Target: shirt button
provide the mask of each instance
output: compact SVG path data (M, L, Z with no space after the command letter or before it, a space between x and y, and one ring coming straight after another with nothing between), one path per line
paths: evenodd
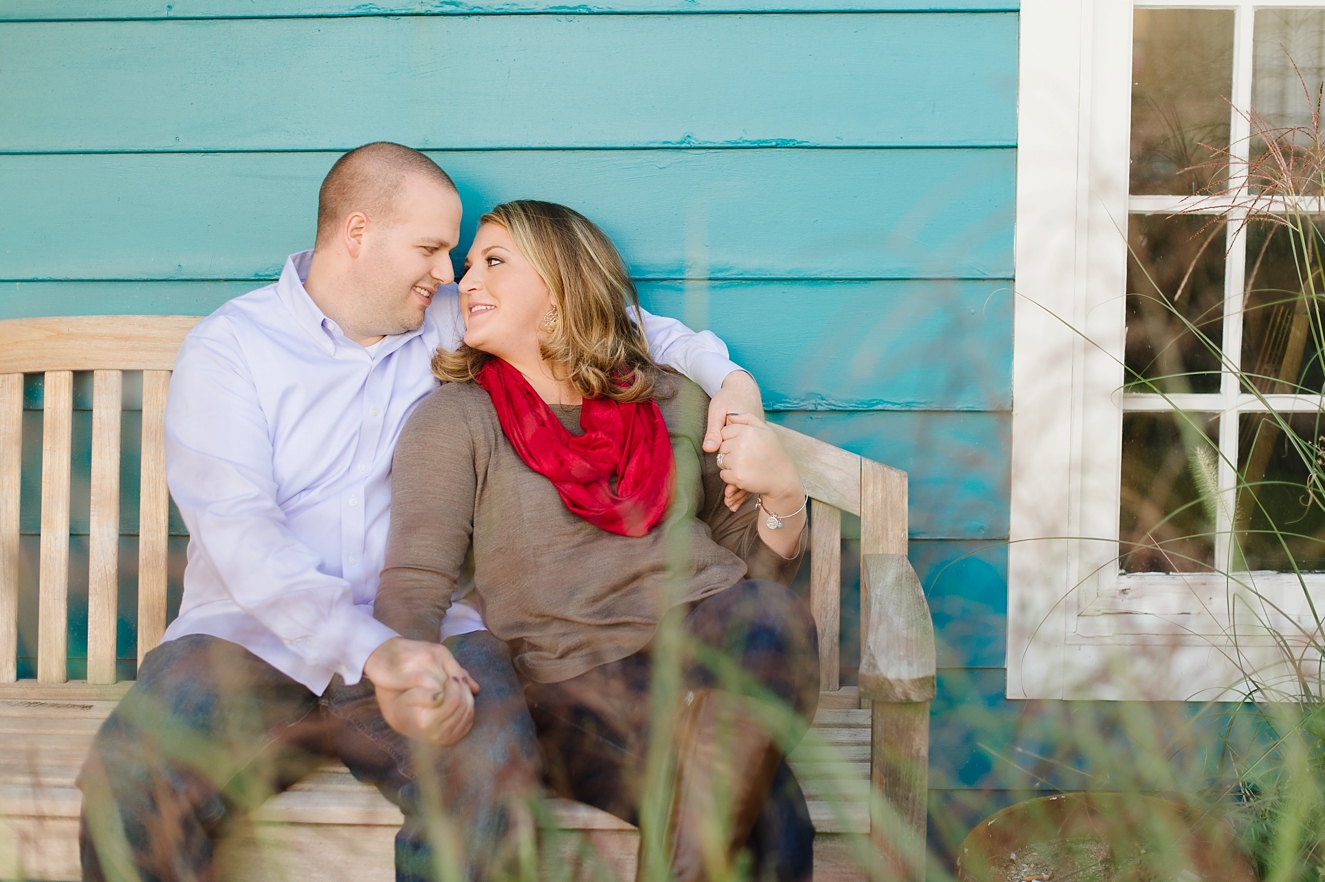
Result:
M370 407L370 415L374 416L378 416L378 411L376 407L372 407L371 409Z
M358 506L357 499L351 496L348 503L352 507Z
M366 464L361 462L357 464L357 470L361 472L365 470Z
M348 563L352 566L357 564L357 558L354 556L350 556L348 559Z

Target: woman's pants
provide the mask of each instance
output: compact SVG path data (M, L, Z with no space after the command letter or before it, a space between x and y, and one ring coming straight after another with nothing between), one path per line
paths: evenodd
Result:
M768 700L788 712L777 741L784 752L789 752L815 714L819 693L817 631L805 602L779 583L746 580L699 602L670 624L678 629L683 649L677 661L678 689L674 706L662 706L661 713L671 716L694 691L713 688ZM546 777L552 792L593 805L632 823L638 823L651 736L651 705L660 639L645 650L561 683L527 685L525 693L547 762ZM800 787L783 759L748 842L753 877L786 882L811 878L813 829Z

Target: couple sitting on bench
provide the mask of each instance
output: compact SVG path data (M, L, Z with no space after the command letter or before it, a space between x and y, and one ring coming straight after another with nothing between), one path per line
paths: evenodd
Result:
M277 283L231 301L191 331L179 354L166 412L168 482L191 535L180 615L141 664L137 681L99 732L79 780L84 796L80 835L84 879L213 879L213 846L231 822L335 756L403 809L405 823L396 840L397 879L512 876L532 852L536 796L544 790L594 805L642 827L640 873L698 881L728 874L744 849L751 874L787 882L810 877L813 833L803 795L784 759L815 713L819 681L815 628L806 605L787 588L805 548L805 496L794 466L764 422L754 381L726 360L722 342L639 310L626 268L610 240L584 216L551 202L510 201L482 217L456 292L448 253L458 242L462 206L451 180L425 155L381 142L345 154L322 182L315 251L291 256Z

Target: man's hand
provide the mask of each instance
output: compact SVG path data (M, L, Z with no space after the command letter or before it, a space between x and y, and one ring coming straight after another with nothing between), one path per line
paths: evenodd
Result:
M723 429L728 423L728 416L734 414L750 414L762 421L764 417L761 393L752 375L744 371L733 371L724 379L721 389L710 401L707 426L703 447L707 453L718 452L723 439ZM732 510L739 508L750 495L729 483L724 490L724 503Z
M374 685L379 706L388 724L405 736L446 746L456 743L467 734L473 722L474 696L480 687L443 645L398 638L387 641L371 654L365 665L364 674Z

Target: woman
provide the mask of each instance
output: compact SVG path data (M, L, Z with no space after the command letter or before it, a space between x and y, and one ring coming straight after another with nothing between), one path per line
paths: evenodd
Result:
M783 814L783 842L753 842L755 863L784 877L808 873L808 817L782 757L814 713L818 695L817 646L808 608L786 588L803 554L806 499L799 477L773 432L754 414L733 414L717 455L701 453L707 400L696 386L656 366L626 308L636 295L623 262L606 235L578 212L550 203L519 201L499 206L482 218L459 286L466 330L461 350L437 353L432 370L445 384L417 407L395 450L390 546L375 603L376 616L404 636L433 642L470 561L474 600L490 632L446 641L479 685L471 733L448 751L466 758L443 771L440 791L449 811L484 787L514 793L528 786L537 770L526 746L493 748L508 733L537 732L551 789L639 823L651 737L650 686L662 662L681 665L677 706L656 718L673 729L669 808L664 816L642 818L642 833L681 880L709 878L749 839L758 817ZM480 873L477 842L501 824L469 814L463 834ZM766 722L781 705L799 722L778 734ZM511 702L506 667L512 667L529 709ZM727 811L720 843L710 842L715 811ZM766 811L775 776L785 785Z

